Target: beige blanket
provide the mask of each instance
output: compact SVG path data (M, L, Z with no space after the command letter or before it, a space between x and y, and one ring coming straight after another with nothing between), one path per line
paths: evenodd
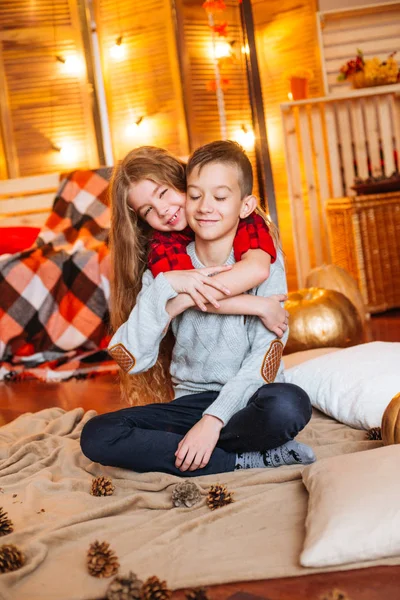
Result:
M0 599L5 600L77 600L102 598L109 581L95 579L87 573L85 563L87 549L94 540L108 541L120 559L122 574L132 570L142 578L154 575L165 578L172 588L237 581L300 575L318 571L300 567L298 561L302 545L307 504L307 493L301 482L301 469L297 467L240 471L216 477L209 476L196 479L205 495L210 484L224 481L235 494L235 503L211 513L203 501L192 509L172 508L171 489L181 479L160 473L140 474L93 464L81 454L78 439L83 424L96 413L77 409L66 412L58 407L23 416L0 428L0 505L7 511L15 526L15 532L0 539L0 543L14 543L22 548L27 558L25 567L12 573L0 575ZM381 442L364 441L365 432L352 430L318 413L298 439L311 444L319 458L377 447ZM92 477L102 474L112 475L116 489L112 497L92 497L89 492ZM399 558L351 565L344 569L400 563Z

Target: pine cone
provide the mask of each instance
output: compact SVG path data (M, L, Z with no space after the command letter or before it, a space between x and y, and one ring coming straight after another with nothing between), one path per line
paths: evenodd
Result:
M347 595L346 593L338 589L333 589L320 597L320 600L351 600Z
M13 526L13 522L8 518L8 514L4 511L2 507L0 507L0 537L8 534L13 532L14 528Z
M199 588L195 588L185 591L185 596L187 600L209 600L209 599L206 588L200 587Z
M370 428L366 433L366 439L371 440L382 440L382 436L381 427L372 427L374 428Z
M208 507L212 510L222 507L229 504L233 502L232 494L228 491L225 485L217 484L211 486L208 494L207 501Z
M92 481L91 494L94 496L108 496L112 495L115 489L111 479L103 476L96 477Z
M169 600L172 594L172 591L168 589L166 581L161 581L155 576L154 576L147 579L144 583L141 592L141 600Z
M139 600L141 596L141 591L143 583L132 571L126 576L119 576L115 577L108 587L106 594L106 600Z
M201 500L202 496L201 492L199 488L194 482L189 481L185 481L175 485L172 492L172 501L175 507L185 506L190 508Z
M87 567L90 574L95 577L101 578L110 577L116 574L120 565L114 551L109 548L109 544L105 542L100 543L97 541L90 545L87 555Z
M16 570L23 566L25 562L25 555L14 545L10 544L0 546L0 573L4 573Z

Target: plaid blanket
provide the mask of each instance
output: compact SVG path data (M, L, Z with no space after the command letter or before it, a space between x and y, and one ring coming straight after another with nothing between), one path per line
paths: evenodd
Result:
M72 379L84 379L104 375L117 375L119 371L118 365L110 356L106 350L102 349L85 352L80 350L57 354L54 354L50 361L48 352L44 354L40 353L27 357L15 357L11 360L0 363L0 381L11 382L16 382L24 380L39 380L45 382L60 382Z
M110 221L110 213L107 201L108 185L111 169L99 169L73 172L63 178L50 215L34 245L29 249L11 256L0 257L0 359L3 363L0 377L15 364L22 365L22 357L30 357L30 365L62 359L63 354L93 351L106 346L108 329L109 271L109 257L107 243Z

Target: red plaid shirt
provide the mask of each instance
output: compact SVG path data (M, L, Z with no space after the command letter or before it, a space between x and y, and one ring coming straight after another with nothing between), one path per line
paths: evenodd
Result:
M148 259L148 266L155 278L159 273L174 270L188 270L194 268L190 258L186 251L187 245L194 240L194 232L188 227L181 232L163 232L155 231L150 242L150 249ZM249 217L240 221L233 245L235 260L239 261L244 253L251 249L261 249L271 255L271 262L276 261L276 250L267 225L262 217L256 213L252 213Z

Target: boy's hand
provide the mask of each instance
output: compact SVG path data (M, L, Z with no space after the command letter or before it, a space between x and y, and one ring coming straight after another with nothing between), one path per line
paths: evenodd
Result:
M213 276L232 269L232 265L224 265L216 267L209 267L193 270L185 270L164 272L164 275L177 293L185 293L190 295L197 306L203 311L207 310L205 303L209 302L218 309L220 305L207 288L212 287L226 295L230 295L230 290L216 280Z
M175 454L176 458L175 466L182 471L192 471L203 468L208 464L212 453L218 441L221 429L223 428L223 424L221 420L211 415L204 415L188 432L179 444Z
M262 298L262 303L263 309L258 315L265 327L275 334L279 337L282 337L288 327L288 321L289 313L281 306L281 302L286 301L287 297L285 294L277 294L266 298Z

